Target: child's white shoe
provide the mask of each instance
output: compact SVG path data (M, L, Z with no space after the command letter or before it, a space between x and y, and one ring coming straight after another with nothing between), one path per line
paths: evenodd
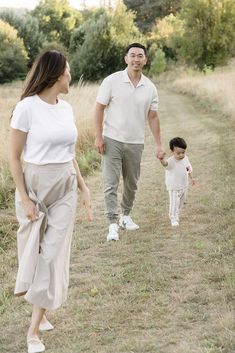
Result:
M174 227L175 227L179 226L179 222L175 220L172 220L171 222L171 226Z

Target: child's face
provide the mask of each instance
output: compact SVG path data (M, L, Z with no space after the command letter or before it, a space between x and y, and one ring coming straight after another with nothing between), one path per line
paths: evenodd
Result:
M182 148L178 147L174 147L173 151L172 152L172 153L176 160L180 160L184 158L185 156L186 150Z

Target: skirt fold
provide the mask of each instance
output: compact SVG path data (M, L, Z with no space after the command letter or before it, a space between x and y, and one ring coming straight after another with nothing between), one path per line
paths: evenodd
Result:
M30 198L37 206L39 210L39 217L37 221L31 222L26 218L18 192L16 190L16 213L20 226L17 235L19 267L16 281L15 292L16 295L25 294L25 299L29 302L45 309L56 309L66 300L69 281L69 269L70 251L77 200L77 187L76 172L73 166L72 162L61 164L40 166L31 164L26 164L24 171L25 184Z

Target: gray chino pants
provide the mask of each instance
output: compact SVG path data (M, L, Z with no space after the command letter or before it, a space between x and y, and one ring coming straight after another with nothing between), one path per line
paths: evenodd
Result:
M136 191L137 189L137 184L140 174L140 165L142 153L144 148L144 144L135 144L123 143L104 136L105 144L105 152L102 158L102 166L103 182L104 198L106 210L105 213L110 223L116 222L118 215L118 205L117 194L121 173L123 178L123 191L121 204L122 214L128 215L132 209Z

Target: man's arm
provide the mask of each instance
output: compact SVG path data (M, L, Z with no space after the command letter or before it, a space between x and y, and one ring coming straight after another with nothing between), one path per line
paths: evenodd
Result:
M105 151L105 145L103 137L103 127L104 111L106 106L102 104L98 103L96 103L95 114L95 146L97 150L100 154L103 154Z
M165 153L162 147L161 142L160 125L160 121L159 116L157 111L150 110L148 114L148 120L150 128L156 143L157 147L157 158L160 159L164 158Z

